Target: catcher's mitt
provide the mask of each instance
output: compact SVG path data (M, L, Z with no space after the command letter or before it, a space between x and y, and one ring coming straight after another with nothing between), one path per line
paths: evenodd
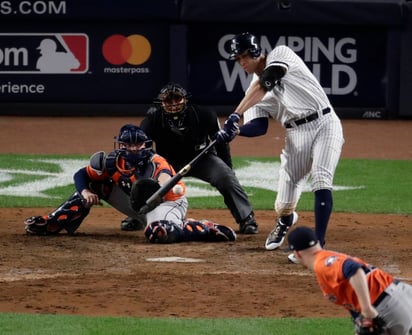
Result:
M131 189L130 198L130 204L133 209L137 212L139 212L141 208L145 205L147 200L161 187L158 182L153 179L140 179L133 184ZM161 199L157 203L147 204L150 205L149 211L153 209L161 203Z
M354 319L355 323L355 334L360 335L379 335L384 333L384 328L386 324L384 320L380 317L378 316L374 318L367 318L361 315Z

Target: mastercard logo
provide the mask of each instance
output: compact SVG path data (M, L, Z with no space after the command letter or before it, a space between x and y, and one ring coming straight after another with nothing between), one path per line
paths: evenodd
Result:
M102 51L104 57L107 62L113 65L121 65L125 64L136 65L140 65L146 62L149 58L151 54L151 45L147 38L141 35L135 34L126 37L119 34L108 36L108 38L103 42Z

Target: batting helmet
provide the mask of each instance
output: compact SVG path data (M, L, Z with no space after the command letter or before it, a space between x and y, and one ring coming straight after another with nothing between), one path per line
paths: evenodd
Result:
M262 50L257 40L256 36L247 32L236 35L231 41L229 59L234 60L240 55L247 51L251 57L256 58L260 56Z
M127 124L122 126L119 132L119 135L114 137L115 141L115 149L119 150L121 154L125 159L128 163L134 166L143 164L147 161L151 154L152 140L150 140L142 129L132 124ZM136 151L131 149L127 148L132 145L139 145L139 144L143 146Z

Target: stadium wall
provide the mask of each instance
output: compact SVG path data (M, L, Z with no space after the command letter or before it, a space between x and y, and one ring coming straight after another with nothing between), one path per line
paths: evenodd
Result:
M233 35L247 30L257 35L266 53L277 44L288 44L302 57L321 82L341 118L369 118L384 119L408 117L412 115L411 101L412 72L410 61L412 55L411 2L402 0L305 1L281 0L210 0L206 2L190 0L154 0L143 2L131 0L53 0L0 1L0 115L143 115L163 85L169 81L178 81L191 92L193 102L204 108L214 108L219 115L227 115L241 99L250 79L234 62L227 59L228 42Z

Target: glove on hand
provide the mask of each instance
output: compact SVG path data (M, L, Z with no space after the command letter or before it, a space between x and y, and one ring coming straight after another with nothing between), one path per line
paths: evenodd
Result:
M140 212L141 208L146 205L146 201L161 187L158 182L152 179L148 178L149 179L140 179L133 184L131 189L130 198L130 205L136 212ZM152 203L150 207L147 210L147 212L153 209L158 206L160 202L158 203ZM141 213L144 214L146 213Z
M374 318L367 318L361 315L360 315L354 320L355 324L355 334L360 335L379 335L384 333L384 328L386 324L384 320L380 317L378 316Z
M215 136L216 139L219 144L223 143L227 143L233 140L239 132L239 125L238 123L240 119L240 115L236 113L231 113L233 114L230 114L226 121L225 121L223 129L219 130Z

